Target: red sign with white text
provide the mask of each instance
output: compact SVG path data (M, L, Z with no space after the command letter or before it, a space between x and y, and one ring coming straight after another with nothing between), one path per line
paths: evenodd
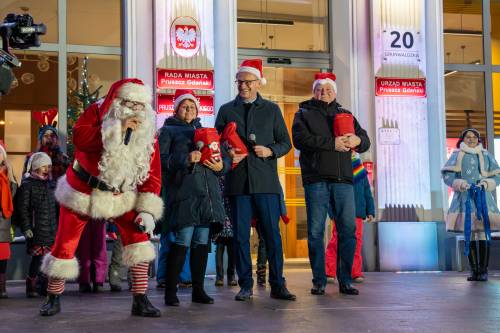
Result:
M174 110L174 94L157 94L157 112L162 113L173 114ZM214 99L212 95L198 95L200 96L195 96L198 100L200 105L200 109L197 116L214 116Z
M426 79L402 78L394 78L376 77L376 96L403 97L426 97Z
M157 69L157 89L185 89L208 90L214 90L214 74L213 70L191 70L169 69Z

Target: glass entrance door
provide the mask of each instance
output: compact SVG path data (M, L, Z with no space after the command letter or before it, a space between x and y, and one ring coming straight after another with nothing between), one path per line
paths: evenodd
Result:
M306 213L304 195L301 178L299 159L299 151L293 147L287 155L278 161L278 168L280 179L284 192L288 215L290 222L286 225L281 222L281 228L285 258L302 258L308 256L307 245L307 234ZM263 86L261 90L263 97L276 103L280 106L290 137L294 116L298 109L299 103L311 98L312 94L312 84L314 80L314 74L321 70L318 68L295 68L273 67L264 67L264 76L267 80L267 85Z

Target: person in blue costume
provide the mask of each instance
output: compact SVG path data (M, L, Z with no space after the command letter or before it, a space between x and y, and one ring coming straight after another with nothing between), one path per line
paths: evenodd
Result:
M466 241L465 253L468 257L472 275L468 276L468 281L488 281L488 266L490 250L490 232L500 230L500 214L492 193L500 182L500 169L495 159L482 145L479 131L473 128L468 128L463 131L457 144L457 148L452 154L442 169L443 181L455 191L446 218L447 231L464 233Z

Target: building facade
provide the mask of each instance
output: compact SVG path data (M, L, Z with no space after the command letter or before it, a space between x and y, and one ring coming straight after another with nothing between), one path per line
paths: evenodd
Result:
M42 6L37 0L26 1L18 0L0 6L0 14L27 11L39 22L46 23L48 31L40 48L15 52L24 64L16 70L17 86L0 102L0 133L15 164L21 163L23 156L35 147L37 125L32 116L33 111L58 108L58 124L64 143L68 125L67 111L74 101L66 97L81 88L82 58L88 56L89 85L92 91L101 86L102 96L112 82L123 77L138 77L156 89L157 95L167 96L174 91L159 84L159 70L198 70L212 72L214 88L196 90L214 106L208 107L205 122L209 125L220 105L234 98L236 91L234 80L238 64L244 59L258 57L264 60L264 74L268 82L261 94L279 104L289 129L299 102L310 98L314 72L332 70L337 74L338 102L353 112L372 139L372 148L363 157L373 169L372 179L380 221L398 222L442 222L448 203L447 190L441 181L440 170L446 159L447 148L452 146L463 127L474 126L484 133L488 149L494 153L497 149L495 120L500 98L496 98L495 88L500 79L496 16L500 15L500 8L496 1L484 0L407 0L366 0L348 1L326 0L290 1L262 0L110 0L102 2L83 0L46 0ZM292 223L282 227L286 257L307 257L305 204L298 165L298 152L294 149L279 161L279 170ZM179 22L185 26L194 25L200 30L199 51L192 57L180 56L170 49L173 20L190 16L196 23ZM395 94L394 86L409 84L416 88ZM159 112L159 125L168 113Z

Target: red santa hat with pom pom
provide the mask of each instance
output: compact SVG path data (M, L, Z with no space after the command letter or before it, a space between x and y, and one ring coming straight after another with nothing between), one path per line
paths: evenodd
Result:
M250 73L254 75L259 79L261 84L264 85L268 82L267 81L263 76L263 67L262 60L260 59L247 59L242 62L238 70L237 74L245 72Z
M336 76L335 74L327 72L323 72L325 73L319 73L315 74L315 80L313 84L313 92L318 84L319 85L330 84L333 88L333 89L337 94Z
M177 89L175 93L174 100L174 111L177 112L177 110L180 105L184 100L188 99L194 102L196 106L198 114L200 107L198 99L195 96L193 91L192 90L184 89Z
M110 107L115 99L118 98L146 104L151 104L152 100L152 93L150 88L144 84L141 80L134 78L127 78L115 82L110 88L108 93L99 108L99 114L102 120L104 115L108 112Z

